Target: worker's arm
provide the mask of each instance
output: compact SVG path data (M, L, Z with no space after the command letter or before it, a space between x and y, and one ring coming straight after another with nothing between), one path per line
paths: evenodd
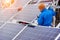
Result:
M55 23L56 17L55 18L56 13L53 8L54 7L50 7L47 9L52 11L53 18L52 25L51 23L52 27L55 27Z
M41 13L38 18L37 20L38 24L38 25L42 25L43 23L43 14Z
M55 27L55 23L56 17L54 15L53 18L52 27Z

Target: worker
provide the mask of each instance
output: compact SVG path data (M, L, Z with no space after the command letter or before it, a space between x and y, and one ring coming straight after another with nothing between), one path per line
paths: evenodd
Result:
M48 10L52 11L53 18L52 25L51 23L52 27L55 27L55 23L56 17L55 18L56 13L53 8L53 7L50 6L48 9Z
M38 8L40 11L39 18L38 16L37 21L38 25L45 26L49 26L47 27L51 26L51 24L53 20L53 13L52 15L53 12L47 9L46 8L44 3L40 3L38 6Z

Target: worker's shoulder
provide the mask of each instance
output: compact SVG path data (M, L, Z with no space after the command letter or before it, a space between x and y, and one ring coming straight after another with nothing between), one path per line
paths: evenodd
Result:
M44 14L52 12L50 11L47 9L42 12Z
M45 10L46 11L42 12L43 17L44 16L51 15L51 12L53 11Z
M43 11L43 13L49 12L49 10L45 8Z

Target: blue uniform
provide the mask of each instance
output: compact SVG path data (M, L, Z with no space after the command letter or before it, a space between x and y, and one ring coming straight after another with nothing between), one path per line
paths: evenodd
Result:
M56 14L56 13L51 6L50 8L49 6L48 10L52 11L52 15L55 16Z
M37 18L38 25L45 26L51 26L52 21L54 13L53 15L53 11L51 11L45 8L45 9L42 10L40 15L39 16L38 20Z

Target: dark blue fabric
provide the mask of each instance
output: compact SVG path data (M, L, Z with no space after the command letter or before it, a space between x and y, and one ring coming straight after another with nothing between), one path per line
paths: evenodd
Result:
M51 26L52 21L53 17L52 12L53 14L53 12L45 8L45 9L42 10L40 14L38 20L37 18L38 25L47 26Z

